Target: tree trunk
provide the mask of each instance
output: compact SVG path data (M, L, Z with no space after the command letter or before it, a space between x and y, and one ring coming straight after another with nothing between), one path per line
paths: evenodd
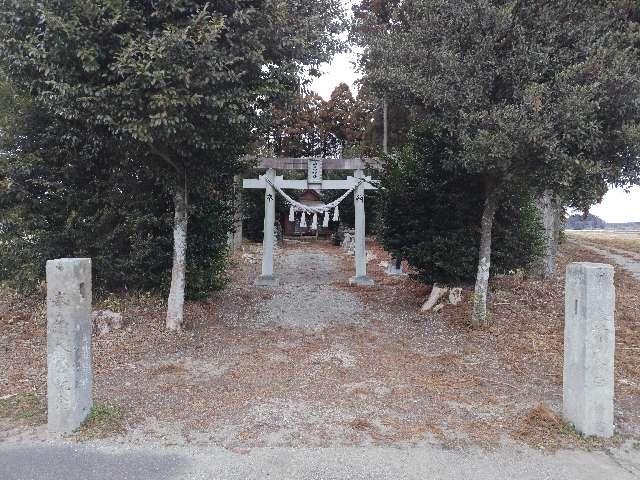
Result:
M475 285L472 324L473 328L478 328L487 324L487 300L491 255L492 228L497 204L497 193L493 184L487 184L485 200L481 224L481 235L477 276Z
M186 183L184 187L178 187L174 195L174 225L173 229L174 243L172 274L170 290L168 301L166 320L166 329L179 331L182 327L185 290L186 262L187 232L187 191Z
M242 193L242 180L239 175L235 175L233 179L233 223L232 230L228 234L228 242L229 250L233 253L242 247L243 233L242 226L243 228Z
M383 152L385 155L388 154L388 104L387 99L385 94L383 101Z
M557 256L561 223L561 213L562 209L558 200L551 191L547 190L536 202L544 228L544 254L535 264L532 269L532 273L537 276L545 279L554 275L556 271L556 260Z

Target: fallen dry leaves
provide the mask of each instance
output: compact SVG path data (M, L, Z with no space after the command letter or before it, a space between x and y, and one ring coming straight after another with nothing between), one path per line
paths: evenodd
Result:
M322 251L336 260L334 287L349 293L365 305L361 325L338 324L316 331L256 323L261 303L271 298L277 291L254 288L251 282L260 268L259 246L247 245L244 253L235 258L228 287L205 301L186 304L187 331L177 334L163 330L164 303L156 297L131 295L101 298L95 308L109 305L123 313L127 326L122 330L94 339L95 400L117 406L129 439L157 438L168 443L186 442L223 445L234 450L270 445L398 444L428 440L452 446L471 443L490 446L507 437L542 447L585 445L556 417L561 407L564 267L569 261L602 261L597 256L569 244L563 247L557 278L546 281L500 277L492 281L491 327L477 332L469 328L470 292L467 288L464 302L433 315L419 314L419 308L430 288L410 278L387 277L378 263L389 256L373 241L368 246L375 257L369 264L369 273L377 282L373 288L348 286L348 279L353 273L353 259L329 243L288 243L283 254ZM0 394L35 394L43 399L46 385L46 345L42 298L22 299L7 292L0 295ZM617 268L616 422L622 436L640 434L640 372L638 356L640 345L640 283Z

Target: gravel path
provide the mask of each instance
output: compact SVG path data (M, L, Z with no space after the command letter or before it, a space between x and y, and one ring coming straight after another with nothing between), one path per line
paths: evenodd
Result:
M280 252L276 261L276 274L281 282L273 297L264 303L256 321L258 325L302 328L313 333L331 326L346 325L364 325L364 320L362 316L363 305L353 294L330 285L340 279L341 271L338 256L302 250Z

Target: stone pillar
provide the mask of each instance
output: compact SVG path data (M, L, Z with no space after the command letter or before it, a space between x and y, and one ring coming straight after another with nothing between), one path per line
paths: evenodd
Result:
M615 305L614 270L611 265L592 263L572 263L567 266L566 275L565 298L564 358L563 381L563 415L566 420L574 425L577 430L585 435L594 435L602 437L609 437L613 435L614 363L615 337L614 318Z
M48 431L62 433L69 433L79 427L91 410L92 402L91 306L92 302L91 258L67 258L46 261L47 298L47 369Z
M373 279L367 277L366 266L365 224L364 184L360 184L354 191L355 221L355 234L354 238L355 252L355 265L356 273L354 277L350 278L349 282L352 284L363 285L374 285ZM353 173L356 180L363 178L364 174L362 170L357 170Z
M265 209L264 224L262 269L261 274L254 283L259 286L276 286L280 283L274 275L273 270L273 256L275 236L274 226L275 222L275 191L273 187L267 183L265 190ZM275 181L275 170L270 168L266 172L265 177L269 179L272 183Z

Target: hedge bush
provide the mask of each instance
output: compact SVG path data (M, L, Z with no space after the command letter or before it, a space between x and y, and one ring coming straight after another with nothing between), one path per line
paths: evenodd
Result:
M96 130L87 135L86 130L70 124L57 131L40 112L29 112L14 132L3 131L2 142L15 148L0 153L0 243L3 253L0 257L0 281L22 290L34 289L43 279L46 260L63 257L91 257L93 262L94 288L107 291L140 290L167 293L170 280L172 249L173 202L170 190L159 173L139 162L130 161L109 138ZM227 251L227 235L232 223L229 181L213 176L201 179L204 188L190 198L189 244L187 252L187 296L191 298L201 297L223 285Z
M414 128L407 143L396 155L388 157L384 171L380 176L382 188L378 192L378 235L385 248L405 259L420 272L420 276L428 283L456 284L473 282L477 269L481 217L483 204L483 190L481 178L451 170L447 159L456 147L455 140L432 124ZM493 245L491 269L493 273L503 273L530 266L543 252L542 227L531 194L514 189L503 200L496 214L493 230Z

